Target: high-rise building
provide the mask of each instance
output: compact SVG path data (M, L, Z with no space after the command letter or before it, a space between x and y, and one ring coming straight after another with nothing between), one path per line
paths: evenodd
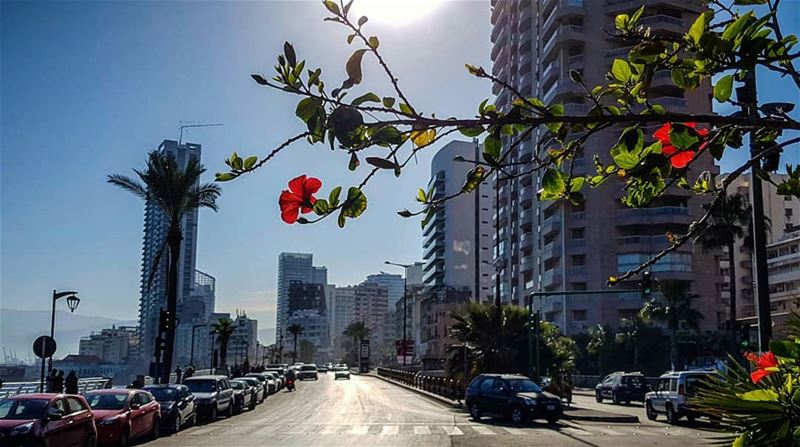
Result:
M151 200L145 204L144 234L142 255L141 292L139 310L140 351L138 357L146 361L153 358L156 337L159 333L159 318L161 309L166 309L168 256L162 254L156 266L157 256L163 247L169 227L169 222L155 201ZM178 267L177 301L179 306L191 295L194 284L197 244L198 209L196 209L182 216L181 222L182 236L181 252L179 256ZM157 151L175 157L179 169L184 169L190 160L201 161L201 148L199 144L187 143L179 144L172 140L164 140L158 147Z
M251 366L258 363L257 350L257 335L258 331L257 320L252 319L247 316L246 312L237 310L235 319L233 324L235 328L229 340L227 356L227 361L228 365L241 365L246 359Z
M283 334L285 337L285 330L289 316L288 302L289 298L288 294L290 285L292 281L299 281L305 283L312 283L315 276L315 270L313 266L313 255L304 253L279 253L278 278L276 329L276 334ZM317 277L322 273L317 272Z
M424 270L425 262L415 262L409 267L405 268L405 274L407 285L407 287L420 286L424 284Z
M111 363L123 363L129 360L130 354L135 353L134 349L138 344L138 328L133 326L121 326L101 330L101 331L82 338L79 343L79 355L84 356L96 356L104 362Z
M391 309L397 301L402 298L403 294L405 280L402 275L382 272L376 274L368 275L366 281L367 282L378 284L386 287L388 291L387 298L388 299L387 306Z
M609 275L622 273L649 259L669 244L664 234L685 232L692 221L702 215L702 199L683 189L670 188L646 209L628 209L619 203L624 191L623 182L608 182L600 187L584 191L585 202L579 206L563 201L539 201L536 194L541 184L541 173L519 174L539 147L548 147L548 130L540 127L509 153L510 173L519 175L498 185L499 198L494 219L500 233L495 247L497 272L500 278L500 294L503 302L525 304L531 291L569 291L604 288ZM702 1L644 0L492 0L492 73L528 97L538 97L546 103L563 103L566 115L582 115L588 111L588 99L577 93L583 89L570 81L569 70L577 70L586 84L592 86L605 83L605 76L615 58L626 58L631 43L614 38L607 30L614 30L614 16L646 6L639 23L650 28L652 33L680 37L704 9ZM554 322L566 333L580 332L597 323L617 324L618 319L638 312L642 304L639 294L593 296L553 296L535 301L547 319ZM716 329L720 324L717 311L721 303L716 289L719 279L713 256L688 245L668 255L652 267L653 275L659 279L678 279L691 281L692 292L700 295L694 306L705 315L703 329ZM655 73L650 91L652 102L665 106L668 110L686 113L711 113L709 83L693 91L685 92L672 84L669 71ZM581 175L593 172L592 158L597 155L603 163L610 163L608 149L616 143L620 130L608 130L592 136L574 162L574 174ZM513 94L497 83L493 85L496 106L501 110L510 110ZM702 156L693 164L688 176L694 178L703 171L717 172L711 156ZM645 130L651 134L655 126Z
M212 276L199 270L195 270L195 285L193 294L202 297L202 301L204 304L204 319L208 319L215 309L215 287L216 279Z
M327 267L323 266L319 267L314 266L312 270L312 277L311 282L315 284L326 285L328 284L327 277Z
M492 294L491 280L492 266L492 237L491 224L492 188L488 180L479 185L473 194L456 197L439 206L433 218L423 230L423 257L425 261L423 283L430 289L449 287L470 288L474 300L486 301ZM441 148L434 156L431 165L431 176L428 187L433 189L432 200L455 194L461 190L468 172L474 165L455 162L454 158L459 156L469 160L480 159L480 146L471 142L453 141Z
M386 287L375 283L364 282L356 286L353 297L353 321L359 321L364 323L371 333L370 338L373 342L373 345L386 342L386 318L388 310L387 300L388 290Z

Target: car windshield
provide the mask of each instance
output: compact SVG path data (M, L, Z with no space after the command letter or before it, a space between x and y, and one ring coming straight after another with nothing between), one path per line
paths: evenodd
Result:
M623 383L633 385L635 386L644 384L644 378L640 376L629 376L623 378Z
M531 392L542 392L541 388L537 384L530 380L526 379L512 379L507 381L511 390L516 393Z
M245 389L246 387L247 386L243 383L238 381L233 381L229 383L231 383L231 387L234 389Z
M216 388L215 381L211 380L188 380L184 382L185 387L186 385L192 393L206 393L215 392Z
M299 368L302 371L315 371L317 368L315 366L311 365L305 365Z
M698 390L706 386L708 382L711 377L710 375L687 375L685 381L686 385L685 394L688 396L692 396L696 394Z
M0 401L0 419L6 420L7 419L35 419L40 418L44 415L44 411L48 404L48 401L43 399L7 399Z
M154 396L157 401L162 402L171 402L175 400L177 395L176 389L172 388L158 387L152 388L145 388L145 390L149 392Z
M90 407L94 410L119 410L124 408L128 399L128 394L93 394L89 393L85 397Z
M281 370L270 370L268 371L276 373L279 376L283 376L285 375L283 371Z

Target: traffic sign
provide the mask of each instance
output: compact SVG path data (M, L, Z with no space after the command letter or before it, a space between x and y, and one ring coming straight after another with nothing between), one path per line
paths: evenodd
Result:
M33 346L33 350L36 356L40 358L47 358L52 356L56 351L57 346L55 340L48 336L44 335L37 338L34 342Z

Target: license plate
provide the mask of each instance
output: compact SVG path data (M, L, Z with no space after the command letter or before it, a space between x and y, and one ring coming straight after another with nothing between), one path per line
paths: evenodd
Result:
M547 405L547 409L548 411L552 411L555 410L555 405Z

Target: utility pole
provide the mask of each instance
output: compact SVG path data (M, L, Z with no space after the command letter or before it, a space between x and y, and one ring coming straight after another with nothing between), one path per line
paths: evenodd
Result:
M754 247L753 254L754 260L755 292L758 322L759 350L764 351L769 350L769 343L772 337L772 327L769 295L768 272L766 252L766 231L764 220L762 182L759 176L762 172L760 159L751 169L751 179L750 198L752 209L752 214ZM737 88L737 97L742 106L743 113L749 117L758 117L757 91L755 67L748 70L742 87ZM750 130L750 157L757 156L763 148L756 140L755 131Z

